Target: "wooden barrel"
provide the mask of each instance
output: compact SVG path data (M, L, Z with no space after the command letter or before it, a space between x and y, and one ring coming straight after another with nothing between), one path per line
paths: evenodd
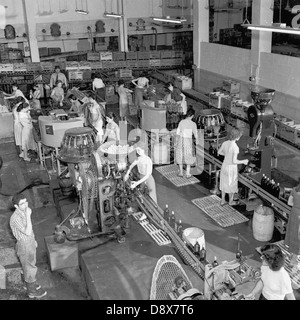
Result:
M261 241L268 241L272 239L274 227L274 214L273 210L269 207L268 207L261 205L257 207L257 208L254 212L252 223L253 235L256 240Z

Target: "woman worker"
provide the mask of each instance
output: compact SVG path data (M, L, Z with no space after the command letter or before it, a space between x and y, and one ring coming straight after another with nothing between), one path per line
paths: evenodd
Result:
M140 106L143 101L144 101L144 90L149 87L149 79L145 77L145 73L141 73L140 77L132 80L131 82L136 86L134 92L134 97L135 95L134 102L138 111L138 118L141 118L140 110Z
M229 205L237 205L238 203L233 200L234 194L238 192L238 164L243 164L248 165L248 159L242 160L238 160L237 157L239 153L239 148L236 143L242 135L242 131L237 128L233 128L229 134L229 139L223 143L217 153L224 156L224 160L222 164L220 175L220 188L222 195L221 206L226 204L225 198L225 194L228 193L229 195Z
M183 164L186 164L186 177L189 178L191 177L190 170L191 165L195 164L196 158L193 151L193 135L198 145L198 138L197 127L196 123L192 121L195 114L195 110L191 107L188 111L185 119L180 121L176 133L176 141L175 146L176 162L179 166L179 171L178 176L183 178Z
M246 298L254 299L257 294L260 293L259 300L296 300L293 291L290 277L288 273L284 267L284 263L285 259L281 249L277 245L273 244L265 244L261 249L261 257L262 261L261 272L261 277L258 281L253 289L250 294L246 295Z
M155 181L152 175L153 165L151 158L146 155L144 149L145 151L146 145L143 143L138 143L136 150L138 158L137 159L133 161L124 177L124 180L127 181L129 177L129 175L132 169L136 166L137 166L137 168L140 180L131 182L131 188L133 189L135 188L142 183L145 182L145 183L149 190L149 195L153 200L156 204L157 202L156 188Z
M34 139L33 132L33 128L32 119L30 115L30 107L28 103L24 102L18 106L17 110L19 113L19 120L22 126L21 142L22 146L22 151L20 155L25 161L29 161L31 160L28 156L28 151L31 150L37 151L37 145Z

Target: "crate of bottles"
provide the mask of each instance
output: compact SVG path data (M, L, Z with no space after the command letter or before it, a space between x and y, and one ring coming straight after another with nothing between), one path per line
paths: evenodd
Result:
M121 61L125 60L125 52L114 52L112 53L113 57L113 60L116 61Z
M137 52L129 51L130 52L126 52L126 60L137 60Z
M160 59L161 58L161 54L160 51L150 51L149 56L150 54L150 59Z

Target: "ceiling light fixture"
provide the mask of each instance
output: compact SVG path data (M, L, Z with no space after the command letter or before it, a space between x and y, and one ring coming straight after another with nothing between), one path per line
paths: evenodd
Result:
M272 32L283 33L300 35L300 28L283 27L271 26L254 25L250 25L246 24L248 25L241 25L251 30L265 31Z
M110 5L111 3L110 8L110 12L107 11L107 7L106 2L105 0L105 9L104 16L109 17L117 18L121 18L125 15L121 13L114 13L113 10L112 6L113 6L112 4L113 0L111 0Z
M155 21L159 21L173 23L181 24L186 21L188 20L184 19L180 19L170 18L168 15L167 17L163 18L165 17L153 17L152 19Z
M152 17L152 20L157 21L172 23L178 24L182 24L182 23L187 21L188 20L183 17L183 0L181 2L181 7L180 5L181 11L181 18L172 18L169 16L164 16L164 7L162 8L163 10L163 17ZM163 4L162 5L163 7Z
M78 9L77 4L77 0L76 1L76 7L75 12L81 14L87 15L89 13L87 5L87 0L86 1L86 10L83 9L83 1L81 0L81 9Z
M104 16L109 17L120 18L124 16L123 14L113 13L114 12L108 13L110 12L104 12Z

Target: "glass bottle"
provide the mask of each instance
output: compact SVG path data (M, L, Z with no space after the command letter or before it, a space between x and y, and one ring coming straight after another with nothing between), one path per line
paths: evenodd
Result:
M164 218L167 222L169 219L169 211L168 204L166 204L166 206L164 210Z
M177 230L176 231L179 237L181 238L182 236L183 229L182 222L183 221L179 220L177 226Z
M217 258L215 255L214 260L212 264L213 267L215 267L219 265L218 260L217 262Z
M174 230L175 228L175 222L176 224L175 214L173 210L170 217L170 221L169 224Z

